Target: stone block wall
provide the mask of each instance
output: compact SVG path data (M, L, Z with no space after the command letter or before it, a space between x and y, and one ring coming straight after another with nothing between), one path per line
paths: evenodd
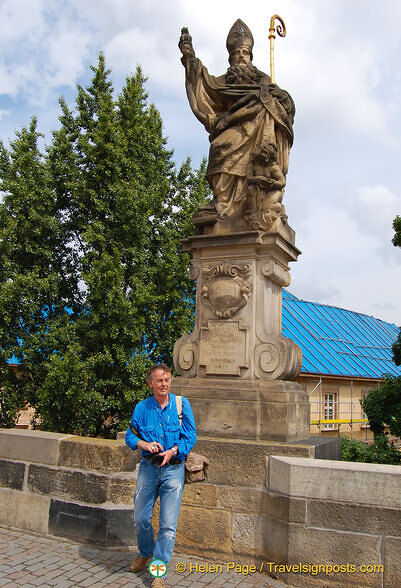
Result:
M324 442L288 444L200 438L195 449L208 457L211 463L207 482L185 486L177 533L176 552L190 553L208 559L249 564L256 563L270 574L297 586L362 586L393 587L401 585L401 567L399 560L401 541L401 467L346 463L316 458L330 454ZM34 431L0 429L0 524L63 537L106 545L135 545L132 501L136 483L138 453L127 448L123 440L109 441ZM317 573L311 566L319 565L383 565L385 572ZM309 566L305 574L287 567L292 564ZM156 504L155 523L156 528L158 509Z
M278 573L279 577L296 586L369 586L393 588L401 586L401 468L397 466L343 462L272 456L269 460L268 494L274 494L288 500L289 510L284 513L276 511L268 515L267 526L270 531L265 549L275 563L296 564L302 563L309 566L308 572L304 574L289 572ZM318 564L331 566L332 570L317 571ZM348 566L345 572L340 567Z
M84 438L48 432L16 429L0 429L0 524L37 532L108 545L132 544L133 523L132 498L136 482L136 455L120 441Z
M0 429L0 524L73 539L107 545L131 545L135 543L133 516L133 496L136 484L139 452L134 452L126 446L124 440L106 440L23 429ZM233 514L233 505L226 502L231 486L234 493L238 493L238 514L244 515L244 507L240 505L242 493L255 489L255 497L263 494L266 484L268 454L275 453L287 455L291 448L285 444L263 443L251 446L248 442L198 441L197 450L209 456L213 463L208 483L185 486L183 505L177 537L177 549L227 558L235 546L233 530L239 525ZM323 449L301 444L291 449L299 456L314 457L315 452ZM260 498L253 498L252 505L245 508L253 517L258 516ZM227 463L231 463L231 475L227 477ZM250 451L253 455L252 465L248 464Z

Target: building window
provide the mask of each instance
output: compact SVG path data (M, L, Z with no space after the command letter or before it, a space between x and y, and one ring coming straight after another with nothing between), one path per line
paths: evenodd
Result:
M373 389L370 389L366 390L362 390L361 397L362 402L363 400L372 390ZM363 419L367 419L367 416L362 407L361 408L361 414ZM366 423L361 423L361 428L369 428L369 424L368 422Z
M336 416L337 394L333 393L324 393L324 413L323 420L335 420ZM337 429L338 425L334 423L322 423L322 430L330 430Z

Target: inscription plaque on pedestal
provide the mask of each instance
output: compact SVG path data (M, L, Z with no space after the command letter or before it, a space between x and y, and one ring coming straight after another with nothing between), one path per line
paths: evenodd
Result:
M200 365L205 366L207 374L240 375L240 367L248 367L246 348L246 330L239 327L239 321L220 321L208 320L208 327L201 328L200 347Z

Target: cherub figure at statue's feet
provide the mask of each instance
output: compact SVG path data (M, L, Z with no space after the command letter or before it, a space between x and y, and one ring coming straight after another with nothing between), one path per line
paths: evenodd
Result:
M273 142L266 142L256 147L252 154L252 159L248 165L247 176L247 208L244 217L250 226L255 229L269 229L275 220L281 216L283 191L286 183L285 177L280 168L277 162L277 147Z

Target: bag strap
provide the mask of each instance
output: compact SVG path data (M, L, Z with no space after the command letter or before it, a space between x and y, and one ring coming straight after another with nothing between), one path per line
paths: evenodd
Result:
M178 416L180 424L181 427L182 425L182 417L183 419L182 410L182 396L180 395L181 396L176 396L176 404Z

